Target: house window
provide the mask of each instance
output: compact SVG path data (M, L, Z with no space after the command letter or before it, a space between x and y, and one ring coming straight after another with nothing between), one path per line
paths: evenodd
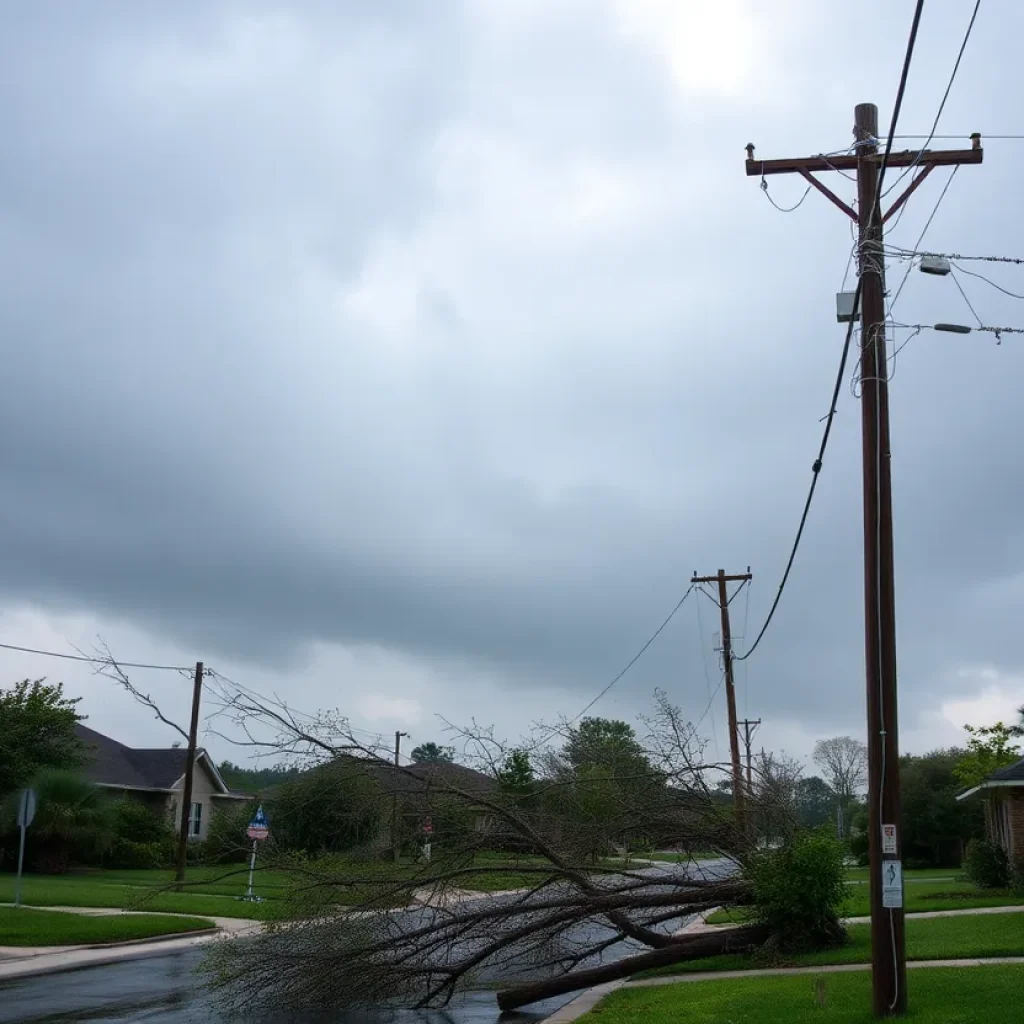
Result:
M188 834L193 837L197 837L201 834L202 811L202 803L192 803L188 821Z

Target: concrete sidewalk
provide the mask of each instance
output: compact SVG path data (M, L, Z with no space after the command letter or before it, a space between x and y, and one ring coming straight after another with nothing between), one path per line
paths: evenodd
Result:
M47 947L0 947L0 982L8 980L124 961L154 957L192 948L217 939L258 934L263 924L255 920L141 911L126 911L115 908L83 908L54 906L27 908L32 910L69 912L92 916L131 915L142 913L167 917L200 917L213 922L216 930L173 936L158 936L148 939L107 944Z

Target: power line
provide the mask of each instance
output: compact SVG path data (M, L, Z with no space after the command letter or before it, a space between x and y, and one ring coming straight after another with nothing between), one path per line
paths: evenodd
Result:
M983 322L978 314L959 281L955 273L951 272L950 276L964 300L970 311L974 316L977 321L979 329L983 327Z
M976 0L973 11L953 68L933 123L931 131L920 151L917 159L907 167L894 184L889 191L896 187L903 178L915 168L926 148L935 136L935 132L959 70L961 61L973 29L980 6L982 0ZM916 13L914 24L912 28L910 44L908 48L908 55L912 52L920 13ZM892 141L892 132L890 128L890 146ZM905 63L905 68L909 68L909 61Z
M919 249L927 232L939 209L952 182L956 175L960 165L955 164L922 230L914 247L915 250ZM889 316L891 317L894 308L909 278L913 265L909 263L895 295L889 305Z
M853 300L853 312L848 327L829 410L825 418L825 425L817 456L812 466L812 478L795 537L786 566L768 614L752 646L743 655L735 654L734 661L744 661L752 655L760 643L773 619L790 575L806 524L829 439L843 381L861 295L862 283L858 278Z
M934 257L963 262L972 261L980 261L1020 265L1024 263L1024 258L1000 256L970 255L955 253L942 253L909 249L894 245L886 244L885 249L886 254L895 258L915 259L925 257Z
M192 673L195 667L166 665L124 661L110 657L93 657L31 648L4 643L0 643L0 649L79 662L101 665L114 665L124 668L129 668Z
M817 457L812 466L812 478L792 548L780 583L766 619L752 646L742 655L734 655L735 661L746 661L758 647L774 617L790 575L806 524L830 435L844 376L862 291L862 279L859 278L853 297L853 306L830 404ZM877 180L870 218L879 215L879 201L904 97L924 0L918 0L911 27L890 123L887 141Z
M969 139L975 134L982 136L985 141L992 140L1024 140L1024 135L991 134L983 132L979 133L945 134L915 135L907 135L901 134L892 137L896 139L959 140Z
M1022 295L1012 292L986 277L980 274L965 269L954 262L954 265L959 272L979 279L983 281L999 291L1015 299L1024 300L1024 295Z
M667 617L620 672L579 712L572 718L562 722L555 726L548 729L547 734L526 748L521 748L526 753L531 753L545 743L561 729L570 726L581 718L615 686L629 671L650 647L670 623L695 588L691 585L669 613Z

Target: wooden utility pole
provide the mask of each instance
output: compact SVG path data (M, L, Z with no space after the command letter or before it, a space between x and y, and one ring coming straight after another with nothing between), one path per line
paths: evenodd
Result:
M752 778L752 739L756 728L760 726L761 720L743 720L738 723L738 726L743 729L746 763L746 777L747 793L748 797L753 795Z
M395 787L392 810L392 838L393 860L396 865L400 860L399 819L399 772L395 771ZM408 733L396 730L395 738L394 764L396 769L400 767L401 745L401 739L408 736Z
M749 581L752 577L749 570L744 574L728 575L720 568L715 576L699 577L695 573L690 584L717 583L718 591L718 602L721 618L722 646L728 713L731 757L733 797L738 828L742 831L745 825L743 779L739 748L739 741L733 669L733 660L727 583Z
M183 783L181 812L175 878L175 882L183 882L185 878L193 785L193 780L203 676L203 662L196 662L189 734Z
M885 298L884 225L936 167L982 163L981 135L971 135L971 149L890 152L887 158L878 152L878 113L875 104L859 104L855 109L855 154L766 161L754 160L754 145L747 145L746 174L753 177L797 172L858 224L862 331L860 368L862 411L864 519L865 634L869 769L869 827L873 1008L876 1017L902 1015L907 1011L906 970L902 876L892 511ZM883 215L878 181L883 159L887 168L915 168L911 182ZM858 211L852 210L811 172L856 171L858 191Z

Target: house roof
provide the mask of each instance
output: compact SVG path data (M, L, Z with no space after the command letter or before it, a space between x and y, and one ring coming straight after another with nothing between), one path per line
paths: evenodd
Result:
M984 789L994 789L1020 787L1024 787L1024 758L989 775L983 782L957 795L957 800L965 799Z
M497 785L493 778L472 768L448 762L412 763L399 769L387 764L373 765L370 769L379 783L391 792L409 794L424 794L433 787L452 787L474 796L484 796L493 792Z
M79 723L75 725L77 735L91 752L92 756L83 769L86 776L93 782L101 786L160 791L171 791L184 776L187 760L187 751L183 748L131 748ZM206 752L201 748L196 751L197 762L201 760L222 795L244 796L230 791Z

